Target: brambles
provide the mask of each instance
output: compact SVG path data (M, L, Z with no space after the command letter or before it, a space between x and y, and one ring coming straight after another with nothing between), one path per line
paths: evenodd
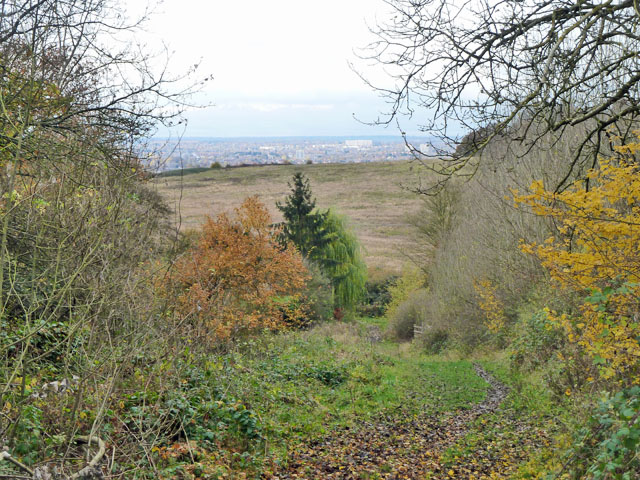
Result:
M620 478L624 480L637 478L640 473L640 461L638 457L638 448L640 444L640 387L636 386L619 392L612 396L600 402L596 414L591 417L587 426L575 433L573 445L568 454L568 463L571 468L574 478L589 478L595 480L611 478Z
M517 368L525 372L534 370L545 365L552 360L557 360L557 355L565 341L562 330L552 323L544 311L539 311L534 313L524 315L513 327L514 335L509 347L511 351L511 362Z

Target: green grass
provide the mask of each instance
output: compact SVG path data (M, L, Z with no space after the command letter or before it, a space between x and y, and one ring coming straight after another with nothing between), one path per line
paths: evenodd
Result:
M442 453L440 460L443 469L453 473L453 477L471 471L480 471L492 478L538 478L538 474L545 471L545 463L555 448L554 437L565 430L570 421L571 409L566 405L553 399L539 372L531 373L521 373L510 368L508 358L505 355L477 360L485 370L511 388L499 411L483 415L469 424L466 433Z
M552 395L543 378L544 372L537 372L523 373L510 368L508 359L499 359L483 360L479 362L486 371L502 382L510 386L510 391L507 398L507 403L511 408L529 415L541 416L558 416L566 410L561 402Z
M409 350L397 344L384 341L375 345L366 340L366 330L377 322L362 321L352 324L335 324L322 326L309 332L298 332L250 341L242 346L231 356L220 357L217 361L234 363L235 374L226 378L226 391L235 398L241 398L258 416L268 443L278 456L294 444L327 434L336 429L383 416L403 418L424 413L430 415L463 408L482 400L486 394L487 384L474 373L471 362L465 361L444 361Z

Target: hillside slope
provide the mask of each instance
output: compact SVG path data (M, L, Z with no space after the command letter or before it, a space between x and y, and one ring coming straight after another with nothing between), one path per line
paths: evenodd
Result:
M174 209L182 230L197 227L203 220L205 215L214 215L237 208L247 196L256 195L267 205L276 221L281 221L281 216L275 205L277 201L282 201L289 191L288 182L296 171L302 171L310 180L313 193L317 198L317 205L321 208L334 208L339 212L346 215L365 248L365 260L371 269L398 274L416 248L412 227L406 218L418 210L422 201L408 189L416 182L415 166L408 162L381 162L379 163L303 165L281 165L218 169L179 176L160 177L155 180L158 190L169 202Z

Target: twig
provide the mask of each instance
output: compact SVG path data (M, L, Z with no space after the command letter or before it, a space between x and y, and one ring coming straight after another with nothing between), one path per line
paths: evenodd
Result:
M69 480L75 480L85 476L88 473L98 464L103 457L106 450L106 446L103 440L98 437L92 436L79 436L74 439L76 442L85 443L89 445L93 443L98 445L99 449L98 451L91 461L82 469L69 477Z
M10 453L6 451L2 451L1 453L0 451L0 460L6 460L13 464L30 475L33 476L34 472L28 467L13 457L12 457Z
M115 454L116 448L114 445L111 458L110 472L113 472L114 468L115 460Z

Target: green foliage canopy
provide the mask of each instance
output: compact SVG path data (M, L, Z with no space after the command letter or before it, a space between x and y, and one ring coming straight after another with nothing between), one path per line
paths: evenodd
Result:
M302 173L297 172L289 185L292 191L283 203L277 203L277 207L283 214L285 220L282 224L282 240L293 242L303 255L318 266L322 272L330 281L333 289L335 306L341 308L352 308L364 295L367 276L367 269L361 254L361 247L354 233L348 228L345 217L341 216L330 210L321 212L316 209L316 201L312 196L309 180Z
M308 257L314 248L322 247L324 238L322 231L325 221L326 213L321 213L316 210L316 200L312 196L309 180L300 172L296 172L293 177L292 181L288 184L292 191L283 203L277 202L276 206L283 213L284 221L281 225L282 229L282 240L293 242L303 255Z
M312 251L311 259L319 264L321 269L329 278L333 286L336 306L342 308L351 308L363 297L367 278L367 268L362 258L360 245L354 233L348 228L345 217L337 214L329 209L324 216L325 220L322 231L323 237L323 247Z

